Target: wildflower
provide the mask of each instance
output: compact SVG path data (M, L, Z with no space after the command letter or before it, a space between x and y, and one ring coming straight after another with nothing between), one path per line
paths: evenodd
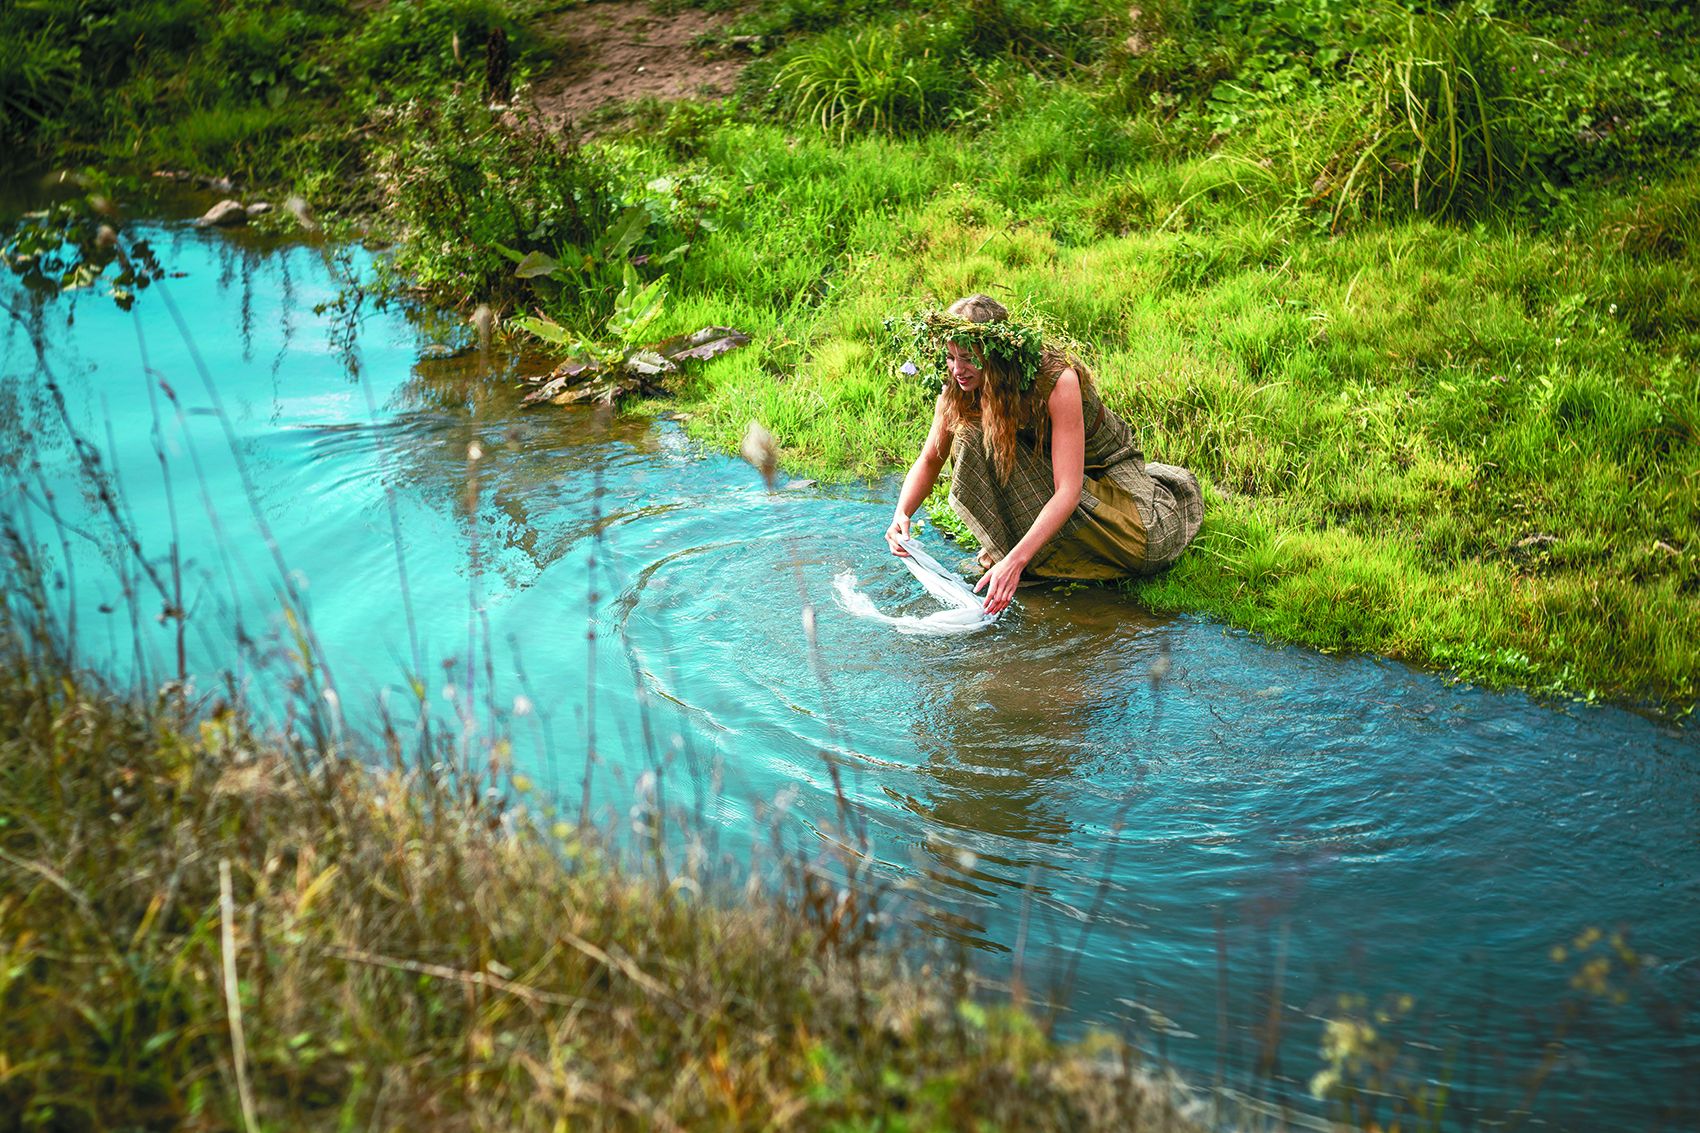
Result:
M908 376L915 376L919 371L917 365L912 361L905 361L899 368L900 372Z

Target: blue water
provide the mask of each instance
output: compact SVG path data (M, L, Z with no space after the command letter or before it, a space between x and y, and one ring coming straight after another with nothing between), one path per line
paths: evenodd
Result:
M514 374L547 361L483 354L419 364L422 345L467 334L455 321L394 307L314 311L342 294L321 250L162 224L144 230L175 277L122 313L96 289L38 305L8 280L0 284L0 421L7 427L5 516L53 565L52 608L85 657L122 681L157 683L178 676L173 546L181 561L184 673L206 698L242 691L263 721L331 737L370 735L380 714L411 727L422 694L457 760L576 814L587 789L597 821L622 824L651 797L740 861L774 840L814 853L861 845L893 918L927 939L973 950L990 982L1062 1008L1064 1028L1118 1028L1202 1089L1303 1115L1325 1111L1308 1093L1324 1017L1384 1011L1385 1090L1408 1094L1437 1078L1452 1082L1449 1124L1577 1129L1695 1127L1700 1116L1700 744L1689 734L1619 709L1549 704L1462 687L1393 663L1274 646L1202 619L1157 617L1105 589L1027 593L994 630L960 639L906 638L836 607L830 579L851 569L884 608L930 608L882 545L890 486L768 490L746 464L697 450L676 423L571 410L519 410ZM116 521L92 490L70 435L82 436L121 500ZM1571 985L1587 961L1610 959L1600 985ZM133 532L163 589L152 584L120 532ZM68 429L48 386L63 390Z

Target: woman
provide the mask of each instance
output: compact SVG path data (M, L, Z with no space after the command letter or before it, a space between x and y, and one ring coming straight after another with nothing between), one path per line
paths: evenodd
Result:
M1010 321L1006 308L986 295L958 299L945 314L926 317L924 334L944 345L947 378L936 402L930 434L905 479L886 538L894 555L905 555L898 541L910 534L912 516L931 491L948 458L955 454L949 503L982 545L981 564L989 568L974 588L985 591L985 612L996 615L1008 605L1022 578L1106 580L1156 572L1174 561L1198 532L1202 518L1202 498L1196 479L1186 469L1145 462L1127 424L1101 404L1086 366L1040 338L1038 332Z

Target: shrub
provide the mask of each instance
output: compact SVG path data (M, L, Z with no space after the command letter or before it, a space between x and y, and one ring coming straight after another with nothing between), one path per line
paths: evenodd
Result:
M523 49L530 39L521 13L503 0L393 0L364 26L351 46L351 58L364 75L378 83L411 86L421 81L468 75L483 67L485 45L492 33L500 29L510 44Z
M1532 155L1552 182L1563 187L1597 176L1640 173L1686 157L1691 151L1691 140L1700 126L1700 25L1690 5L1654 2L1634 7L1596 2L1581 3L1574 10L1533 23L1544 38L1517 59L1518 74L1531 93L1529 128Z
M441 297L498 301L517 292L512 263L500 249L558 253L563 244L585 244L606 231L621 209L607 175L581 150L541 137L528 120L497 118L469 91L438 100L418 99L378 113L373 124L386 143L377 156L377 173L389 217L402 231L429 234L434 244L410 243L398 256L398 266Z
M289 89L311 89L328 77L328 71L316 64L314 48L327 37L344 31L347 21L334 15L317 15L305 7L280 11L239 7L228 10L210 36L194 74L194 86L205 102L269 97L278 102Z

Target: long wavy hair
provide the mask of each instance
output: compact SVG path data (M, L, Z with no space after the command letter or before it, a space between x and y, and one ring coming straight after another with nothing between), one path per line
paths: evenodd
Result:
M1030 432L1037 450L1048 451L1050 434L1049 397L1064 369L1074 369L1083 391L1092 388L1092 374L1078 358L1048 342L1043 346L1038 374L1026 390L1022 391L1022 376L1001 359L976 350L974 360L984 378L975 391L963 392L952 380L944 384L945 423L954 435L962 424L979 426L983 445L1001 482L1007 481L1015 463L1019 433ZM1008 321L1009 311L996 300L982 293L961 298L948 307L949 314L974 322Z

